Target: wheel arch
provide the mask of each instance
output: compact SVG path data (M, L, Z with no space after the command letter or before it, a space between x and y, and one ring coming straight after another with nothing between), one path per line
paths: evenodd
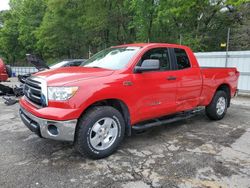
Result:
M107 99L103 99L95 102L91 104L82 112L81 116L85 115L91 108L98 106L110 106L114 108L120 112L124 119L125 123L125 134L129 136L131 135L131 125L130 114L128 106L127 107L126 103L119 99L114 98L111 98Z
M227 95L229 100L227 102L227 106L230 107L231 95L231 89L229 84L225 83L224 83L220 85L219 85L216 90L215 93L218 91L224 91Z

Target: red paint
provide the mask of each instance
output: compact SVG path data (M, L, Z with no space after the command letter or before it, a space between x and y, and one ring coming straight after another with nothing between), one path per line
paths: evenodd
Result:
M107 99L117 99L123 102L128 108L132 125L141 121L166 115L194 108L198 106L205 106L209 104L215 92L220 85L225 84L229 86L232 97L236 92L239 73L235 68L200 68L193 53L188 47L179 45L169 44L150 43L148 44L134 44L122 45L119 47L130 46L138 46L142 47L138 53L132 58L126 68L119 70L110 70L94 68L74 67L69 67L45 71L35 74L44 78L47 82L48 86L78 86L79 90L72 98L65 102L49 101L49 106L39 109L33 106L23 98L20 101L21 106L36 116L43 118L57 120L64 120L77 119L91 105L96 102ZM133 69L144 53L150 49L159 47L164 48L181 48L185 50L191 63L191 67L183 70L159 71L139 73L134 73ZM167 78L172 76L176 77L176 80L168 80Z
M8 75L6 69L6 67L2 59L0 59L0 81L6 81L8 79Z

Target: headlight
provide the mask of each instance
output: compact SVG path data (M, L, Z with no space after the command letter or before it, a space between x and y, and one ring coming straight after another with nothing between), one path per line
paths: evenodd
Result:
M78 87L48 87L48 99L51 100L63 101L67 100L73 96L76 92L78 89Z

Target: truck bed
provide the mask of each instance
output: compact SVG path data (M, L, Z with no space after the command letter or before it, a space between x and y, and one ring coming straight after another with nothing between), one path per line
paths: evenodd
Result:
M209 104L213 96L216 89L223 83L228 86L230 87L230 93L232 98L234 96L237 89L237 85L239 74L239 73L236 68L226 67L228 68L218 67L201 67L201 71L203 84L201 98L205 101L203 101L205 105Z

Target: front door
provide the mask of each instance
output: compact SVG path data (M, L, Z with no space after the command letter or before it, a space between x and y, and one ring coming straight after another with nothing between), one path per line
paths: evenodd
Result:
M172 67L170 59L170 51L166 48L155 48L147 51L141 58L137 65L138 67L145 59L158 59L160 62L160 69L157 71L146 72L140 73L134 73L134 87L137 91L137 95L139 95L135 97L138 99L136 104L138 112L138 116L135 118L141 120L145 120L170 114L176 112L176 81L172 71Z

